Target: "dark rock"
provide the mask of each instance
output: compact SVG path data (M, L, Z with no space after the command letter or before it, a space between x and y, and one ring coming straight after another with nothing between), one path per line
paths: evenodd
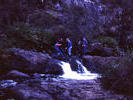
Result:
M7 60L9 62L7 62L9 66L7 67L11 68L8 70L16 70L26 73L42 73L57 74L61 74L63 73L60 65L59 64L61 61L53 59L47 54L45 54L37 52L29 51L21 49L15 48L11 49L11 50L14 54L9 56Z
M95 64L102 65L106 65L114 63L114 64L117 63L115 64L119 63L120 59L119 57L112 57L114 56L110 57L106 57L96 56L91 56L87 55L89 56L84 56L83 59L87 61L94 62Z
M73 71L77 71L82 72L82 70L80 66L81 65L77 63L77 61L81 61L81 59L77 57L75 57L74 56L70 58L69 61L71 68Z
M83 58L83 62L84 64L87 68L89 70L100 73L104 73L102 71L103 68L103 71L106 71L106 67L108 69L109 68L118 67L116 65L120 62L120 58L119 57L115 57L111 56L113 57L107 57L95 56L91 56L87 55L89 56L84 56Z
M78 64L77 66L76 59L78 58L75 57L73 57L69 59L69 62L71 66L71 68L73 71L77 71L78 69Z
M97 56L95 55L100 56L104 56L102 57L110 56L114 56L114 53L112 48L103 47L101 43L94 43L90 45L88 51L87 49L87 53L85 54L93 55Z
M29 51L17 48L13 48L12 50L16 56L17 55L20 56L24 58L31 63L36 64L41 63L45 61L45 62L49 60L50 59L52 58L47 54L45 54L38 52Z
M63 71L60 65L58 64L62 62L61 61L53 59L51 59L48 63L46 68L45 69L45 73L50 74L55 74L56 75L63 74Z
M20 72L16 70L13 70L11 71L7 74L8 79L9 78L30 78L30 76L24 73Z

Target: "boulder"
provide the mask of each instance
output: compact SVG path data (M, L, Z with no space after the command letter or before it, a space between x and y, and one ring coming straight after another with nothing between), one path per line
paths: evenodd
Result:
M41 63L45 61L45 62L50 59L52 58L47 54L45 54L38 52L29 51L17 48L13 48L12 50L16 56L17 55L20 56L24 58L31 63L36 64Z
M107 69L111 69L110 70L114 67L114 68L118 66L118 64L120 61L120 57L112 57L114 56L108 57L94 56L86 55L88 56L84 56L83 58L83 62L85 66L86 66L88 70L93 71L99 73L104 73Z
M52 59L47 63L47 67L45 69L45 73L49 74L53 74L57 75L61 74L59 75L63 74L63 71L60 64L58 64L62 62L61 61L53 59Z
M16 70L13 70L11 71L7 74L8 79L9 78L30 78L30 76L24 73L20 72Z
M77 57L74 56L69 59L70 66L71 64L71 68L73 71L77 71L82 73L83 72L81 66L80 68L80 64L78 64L78 61L82 62L81 61L81 59Z
M95 56L91 56L87 55L89 56L85 56L82 58L86 61L92 62L99 65L106 65L114 63L116 64L119 63L120 59L120 57L112 57L114 56L108 57Z
M17 70L21 72L28 73L45 73L56 74L60 74L62 73L61 66L58 64L62 61L56 60L54 59L47 54L42 54L44 53L30 51L17 48L12 48L11 51L13 54L8 57L6 61L8 61L5 63L8 63L8 68L10 68L9 71L12 70ZM14 74L18 74L18 71L17 73L15 72L12 74L16 73Z
M95 55L100 56L106 57L109 56L114 56L114 53L112 48L104 47L103 47L101 43L94 43L90 45L86 53L86 54L93 55L97 56Z

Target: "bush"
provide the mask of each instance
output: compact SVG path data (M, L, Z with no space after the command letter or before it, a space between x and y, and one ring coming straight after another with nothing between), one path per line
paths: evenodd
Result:
M54 33L52 31L39 28L34 27L29 24L25 23L17 23L11 26L9 26L8 30L6 32L8 39L6 40L9 40L12 46L10 47L14 47L27 49L31 49L39 51L43 51L44 49L48 51L49 51L49 46L53 43Z

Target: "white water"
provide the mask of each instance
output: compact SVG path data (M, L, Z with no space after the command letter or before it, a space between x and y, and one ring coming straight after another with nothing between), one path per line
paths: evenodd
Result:
M72 71L70 64L62 61L61 64L60 64L64 72L65 73L61 76L60 77L67 79L71 79L82 80L86 80L90 79L88 80L93 79L97 79L98 78L98 74L95 74L91 73L88 71L87 70L82 64L80 61L76 60L77 64L82 67L82 68L84 72L82 73L77 73L76 71Z

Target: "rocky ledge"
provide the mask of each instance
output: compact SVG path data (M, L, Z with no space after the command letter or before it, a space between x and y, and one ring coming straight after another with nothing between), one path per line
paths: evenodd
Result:
M28 81L17 85L16 87L13 87L9 89L9 95L10 95L14 96L12 97L18 100L53 100L116 100L124 98L122 97L124 96L117 95L107 92L106 92L100 88L100 83L98 81L92 80L58 80L56 79L46 80L33 79Z
M7 53L5 57L1 57L1 61L0 64L4 66L2 66L0 66L1 70L1 72L15 70L17 70L21 72L28 73L28 74L31 73L41 73L54 74L56 75L63 74L63 72L60 65L58 64L62 62L59 60L54 59L46 53L42 53L38 52L30 51L17 48L12 48L8 51L11 52L7 57ZM4 65L3 62L7 63L6 64L6 68Z

